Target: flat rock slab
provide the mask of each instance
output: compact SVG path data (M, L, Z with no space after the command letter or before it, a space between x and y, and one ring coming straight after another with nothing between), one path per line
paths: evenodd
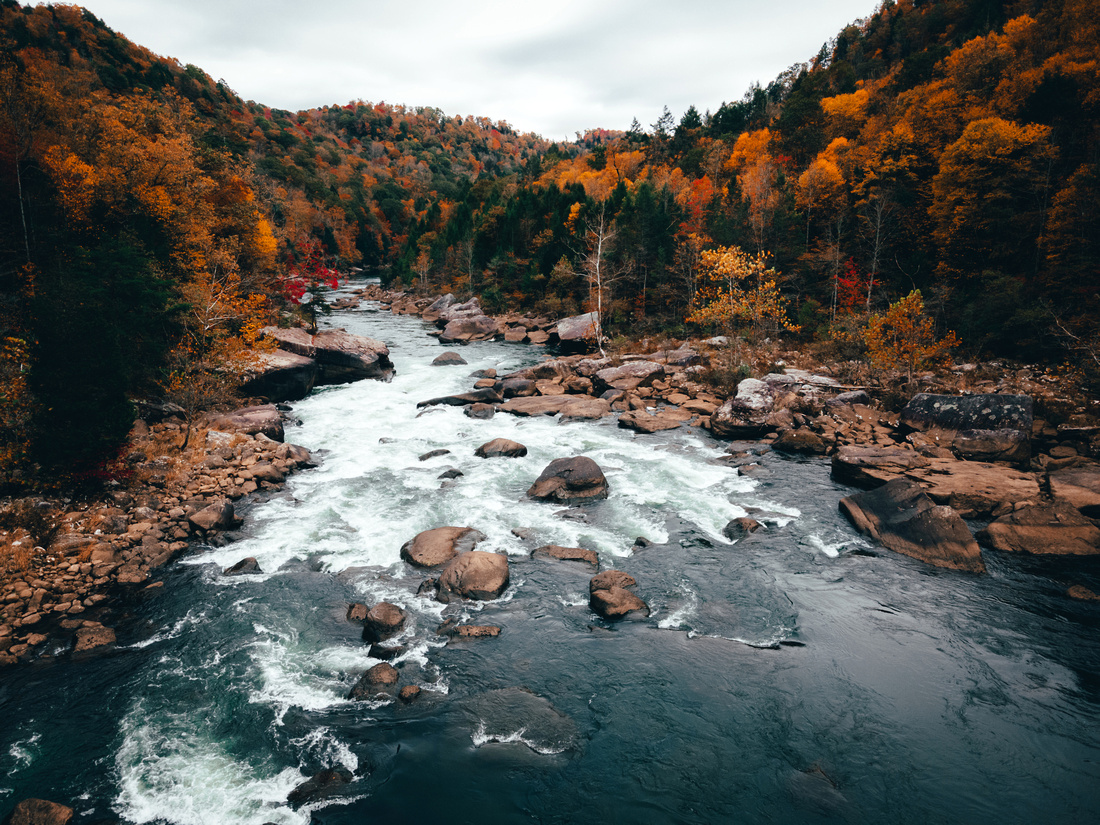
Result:
M633 361L617 367L611 367L598 371L594 378L596 386L602 390L611 388L625 390L635 389L641 386L649 386L657 379L665 375L664 365L650 361Z
M896 447L858 446L840 446L832 460L831 475L834 480L857 487L873 489L912 470L930 466L930 460L914 451Z
M470 392L433 398L416 403L418 408L440 405L453 406L463 406L480 403L493 404L503 401L502 395L491 388L485 388Z
M530 498L564 503L583 502L608 498L608 483L600 467L591 458L579 457L554 459L544 470L528 490L527 494Z
M660 412L654 415L645 410L634 410L622 414L618 421L618 426L624 428L647 434L681 427L685 419L681 416Z
M596 553L590 549L571 547L564 547L556 545L546 545L535 549L532 553L533 556L545 556L562 560L583 562L594 566L598 565L598 558Z
M1046 555L1091 555L1100 554L1100 529L1075 508L1066 503L1056 502L1049 505L1034 505L1021 508L994 521L979 533L979 539L993 548L1004 551Z
M479 542L485 539L485 535L476 529L469 527L445 526L421 532L411 540L403 545L400 551L402 559L418 567L432 567L447 563L461 553L469 551Z
M1050 489L1054 499L1069 504L1088 516L1096 518L1100 517L1100 466L1090 466L1059 470L1049 474Z
M92 627L82 627L75 632L75 638L73 652L80 652L116 643L116 635L113 629L103 626L94 626Z
M611 405L606 400L583 396L562 395L558 396L536 396L510 399L499 407L499 411L522 416L545 415L561 415L563 419L580 420L589 420L602 418L611 414Z
M923 432L938 430L944 432L958 432L966 430L988 430L1013 429L1030 435L1033 421L1033 404L1030 395L987 394L964 396L939 395L920 393L913 397L902 411L900 421L902 427Z
M773 449L781 452L808 455L825 455L828 450L828 446L822 438L811 430L804 428L783 430L772 444Z
M861 534L868 535L890 549L939 567L970 572L985 572L977 542L957 512L950 507L934 504L918 483L907 479L896 479L879 488L842 499L838 507Z
M321 330L314 336L302 328L282 329L275 327L264 327L263 336L276 340L280 348L295 354L315 359L320 366L319 384L338 384L370 378L387 379L392 376L394 368L389 358L389 350L383 342L368 337L351 334L342 329Z
M240 408L231 412L215 416L209 422L209 429L225 432L236 432L252 435L261 434L281 443L284 439L284 432L282 416L273 403Z

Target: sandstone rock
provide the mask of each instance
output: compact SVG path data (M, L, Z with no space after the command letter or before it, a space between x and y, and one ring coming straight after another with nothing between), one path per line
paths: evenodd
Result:
M387 602L382 602L372 607L367 614L364 621L363 640L370 642L379 642L390 638L397 634L404 627L407 617L406 612L398 606Z
M114 644L116 640L116 635L114 630L108 627L100 626L92 626L79 628L75 633L73 652L80 652L98 647Z
M1072 585L1067 590L1067 595L1071 598L1090 601L1100 601L1100 595L1089 589L1081 585Z
M1090 466L1062 469L1049 474L1050 493L1054 499L1071 505L1086 515L1095 518L1100 518L1100 466L1090 465Z
M509 568L507 556L499 554L473 550L461 554L454 558L441 573L438 582L438 591L441 598L446 599L452 595L467 599L486 600L495 599L506 589L509 582Z
M322 770L294 788L287 797L287 803L295 810L308 803L314 802L333 796L341 787L350 783L353 778L351 773L342 768Z
M369 611L367 605L360 603L352 603L348 605L346 613L346 620L353 623L362 624L365 620Z
M416 407L420 408L437 405L460 406L481 403L493 404L503 401L503 397L493 389L487 388L470 392L447 396L438 397L419 402Z
M648 386L665 375L665 367L661 364L649 361L634 361L615 367L611 367L598 371L594 378L594 384L599 391L610 389L632 390L642 386Z
M985 572L977 542L957 513L949 507L934 504L917 483L906 479L896 479L881 487L842 499L839 507L861 534L868 535L892 550L940 567L971 572Z
M723 535L731 541L736 541L750 534L762 529L766 529L762 524L755 519L746 516L733 519L723 528Z
M499 324L496 319L483 315L474 315L467 317L454 319L448 322L439 339L442 344L492 339L499 333Z
M454 638L464 638L468 639L477 638L493 638L499 636L501 632L501 628L496 626L482 625L459 625L448 629L447 634Z
M828 447L823 439L811 430L803 428L799 429L787 429L780 432L778 437L772 443L772 447L776 450L782 452L812 455L823 455L828 451Z
M493 418L497 409L490 404L482 403L474 403L465 409L464 414L470 418L480 420L488 420Z
M594 551L583 548L564 547L556 545L546 545L535 549L532 553L533 556L546 556L562 560L578 561L590 564L594 566L598 565L598 557Z
M210 429L226 432L238 432L250 435L260 433L280 443L284 440L284 429L281 415L274 404L269 404L242 408L226 414L215 416L209 423Z
M527 492L529 498L567 503L588 501L608 498L608 483L600 467L591 458L581 457L555 459L546 467Z
M505 399L536 396L538 392L536 382L530 379L513 377L504 379L501 383L501 393Z
M256 574L260 574L263 572L257 560L253 557L246 557L223 571L223 575L228 576Z
M469 363L463 357L456 352L450 351L441 354L432 361L432 365L436 366L465 365Z
M655 415L643 410L638 410L623 413L618 420L619 427L633 430L637 432L646 434L678 428L683 424L684 419L679 416L668 414L662 411Z
M421 532L401 548L400 553L404 560L418 567L431 567L440 565L448 562L461 553L470 551L479 542L485 539L485 535L474 528L466 527L445 526Z
M280 349L268 352L259 352L254 355L255 364L239 390L243 396L262 396L272 401L286 401L303 399L313 389L319 374L319 367L315 359L299 355Z
M875 488L911 470L930 466L930 460L916 452L898 447L888 447L847 445L840 447L832 458L831 473L833 479L842 483L865 488Z
M870 405L871 400L867 392L863 390L857 390L840 393L826 401L826 405L830 407L859 404L864 405Z
M187 519L194 528L207 532L215 530L227 530L236 525L236 520L233 505L228 499L213 503L192 515Z
M625 588L634 586L636 582L630 575L618 570L606 570L592 578L590 582L590 609L607 619L619 619L636 612L649 616L650 611L648 605L640 598Z
M342 329L322 330L312 336L302 328L282 329L275 327L264 327L263 334L278 341L280 348L289 352L316 360L320 368L318 384L340 384L370 378L387 380L393 373L393 365L389 358L389 351L385 344L369 337L354 335Z
M774 402L772 391L768 384L758 379L747 378L738 383L737 393L733 398L727 399L711 417L711 428L715 434L727 437L758 437L769 430L767 419L773 408Z
M991 394L967 396L935 395L922 393L915 396L902 411L900 421L901 430L914 430L936 437L940 443L949 447L963 458L986 461L1003 461L1026 467L1030 460L1030 437L1033 423L1032 400L1029 396Z
M503 438L496 438L476 448L475 456L483 458L505 457L510 458L527 456L528 449L520 443Z
M1077 555L1092 555L1100 553L1100 529L1076 509L1066 503L1056 502L1049 505L1035 505L1023 507L997 519L978 534L978 538L997 550L1038 554Z
M398 672L392 665L382 662L373 666L364 673L349 693L347 699L366 699L376 695L385 689L397 683L399 676Z
M422 691L420 687L415 685L405 685L399 690L398 697L402 703L408 704L416 700L420 695Z
M5 821L6 825L69 825L74 815L74 810L64 805L40 799L32 798L24 800L17 804Z
M596 344L597 326L597 319L595 311L581 315L568 317L558 321L556 327L558 337L563 350L585 351Z
M607 401L584 396L560 395L562 396L541 396L510 399L499 407L500 411L522 416L541 415L561 415L563 420L588 420L601 418L611 414L611 406Z

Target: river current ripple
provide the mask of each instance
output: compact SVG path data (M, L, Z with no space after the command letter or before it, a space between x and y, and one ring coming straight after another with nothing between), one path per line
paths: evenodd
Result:
M398 371L392 383L365 382L320 390L296 405L287 437L322 456L321 467L293 476L283 492L250 508L244 539L223 549L201 548L165 571L167 587L133 603L113 652L77 662L63 656L3 673L0 683L0 811L29 795L75 804L80 821L245 825L382 821L476 823L1011 823L1096 821L1100 815L1100 647L1097 606L1065 598L1067 583L1100 584L1096 562L1015 558L986 552L986 577L941 571L865 543L839 515L836 502L851 491L830 481L827 461L764 456L762 472L747 478L717 461L727 446L694 429L640 436L604 421L561 423L552 418L471 420L457 408L416 409L420 399L469 389L473 369L508 371L537 361L538 351L521 345L478 343L459 349L469 366L431 367L441 348L421 321L364 305L329 322L388 342ZM513 583L497 602L443 606L415 594L423 576L400 561L399 546L421 530L448 524L474 526L488 536L480 548L509 554ZM412 617L402 637L401 681L424 689L417 703L355 702L345 698L360 672L376 663L344 614L348 602L399 603ZM654 612L646 619L608 625L587 608L587 566L530 557L531 549L547 543L593 548L604 566L627 570ZM610 499L578 510L523 500L525 489L552 458L584 454L599 462L611 484ZM356 776L337 796L294 811L286 795L315 771L342 767ZM448 643L434 631L449 617L503 628L499 638ZM475 447L499 436L527 445L525 459L474 458ZM769 528L732 545L720 533L730 519L751 512ZM245 556L257 557L265 574L225 579L218 571ZM438 476L451 467L464 475L445 485ZM418 457L437 448L451 453L422 461Z

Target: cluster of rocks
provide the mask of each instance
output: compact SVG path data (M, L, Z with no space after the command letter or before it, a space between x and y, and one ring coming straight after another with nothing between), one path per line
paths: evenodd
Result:
M239 522L232 502L254 492L273 491L282 486L288 474L314 464L306 448L282 442L283 428L279 411L272 404L211 416L190 439L196 445L185 452L179 451L186 424L172 417L150 425L139 419L132 433L128 461L136 480L134 489L119 489L100 500L78 503L69 508L50 502L31 502L51 514L53 537L27 558L27 570L11 574L0 590L0 665L31 658L51 648L51 640L78 651L115 642L114 631L102 623L110 616L111 594L117 586L151 588L161 586L148 580L156 571L195 541L218 544ZM32 545L42 537L16 531L4 537L8 545Z

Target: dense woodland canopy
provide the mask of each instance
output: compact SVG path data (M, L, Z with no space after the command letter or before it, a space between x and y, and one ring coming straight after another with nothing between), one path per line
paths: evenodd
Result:
M327 264L427 290L479 294L485 307L567 315L601 305L610 334L701 332L709 262L733 247L766 261L789 317L772 322L807 341L833 341L838 354L856 355L867 318L918 288L940 331L955 330L966 354L1096 363L1100 301L1100 23L1087 0L891 2L840 32L812 58L712 112L662 113L655 123L621 132L590 130L569 144L554 144L483 118L363 101L292 113L241 100L228 83L132 44L79 6L27 6L0 0L0 466L0 482L14 483L31 466L100 473L131 425L134 399L168 397L187 407L215 400L247 360L257 329L287 308L287 278L324 252Z

